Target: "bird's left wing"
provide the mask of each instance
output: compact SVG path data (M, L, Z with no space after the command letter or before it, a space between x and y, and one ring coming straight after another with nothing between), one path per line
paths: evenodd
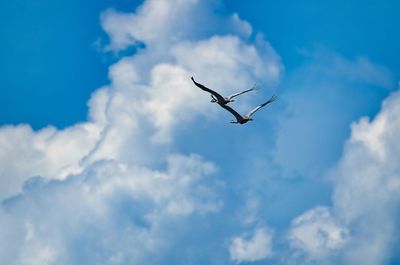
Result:
M257 84L256 83L253 87L247 90L233 94L228 97L229 98L231 99L245 93L255 90L259 89L258 88Z
M274 94L269 100L263 103L252 110L245 116L250 117L257 111L261 108L277 100L277 98Z
M224 100L224 99L220 94L215 91L212 90L201 84L196 82L192 76L191 79L196 86L205 91L211 93L211 95L215 96L218 100L218 101L223 102Z

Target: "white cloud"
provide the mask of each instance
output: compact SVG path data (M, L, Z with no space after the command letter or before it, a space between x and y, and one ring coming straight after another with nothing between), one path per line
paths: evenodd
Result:
M172 52L175 57L178 64L186 67L198 75L206 78L210 78L210 72L219 77L219 82L215 84L219 87L229 86L234 87L242 86L252 80L256 80L260 82L264 82L269 85L275 85L278 83L282 66L280 64L280 58L272 48L268 42L261 41L256 45L249 45L243 42L238 36L229 35L227 36L215 36L203 41L191 42L183 42L173 47ZM242 80L237 77L251 79L249 80Z
M155 170L109 161L98 162L86 170L81 175L73 176L61 181L47 181L42 178L31 179L25 184L23 193L2 203L5 211L1 213L0 218L7 216L14 225L6 225L9 229L13 226L22 231L10 238L5 234L0 234L0 245L4 247L0 260L1 264L72 264L74 260L79 261L80 255L84 256L86 261L80 264L92 264L101 263L105 260L115 260L121 255L124 262L135 261L143 263L150 253L161 256L170 236L168 231L171 222L184 224L189 216L198 216L217 211L221 206L212 188L214 180L206 177L215 172L215 166L196 155L185 156L179 155L170 155L165 170ZM13 261L15 253L6 251L16 246L19 258ZM24 242L15 246L15 242ZM99 253L92 256L92 252ZM8 247L7 242L12 243Z
M195 154L180 154L174 144L176 132L200 119L206 124L221 112L216 112L217 107L209 103L209 96L191 83L190 76L194 74L202 81L217 87L222 92L230 93L250 86L257 80L267 85L278 84L282 68L279 57L268 43L259 36L254 44L248 38L252 31L251 26L237 15L219 16L214 11L214 1L148 0L134 13L124 14L110 10L101 15L102 25L110 37L109 50L116 51L124 49L138 41L145 43L144 48L134 55L123 58L109 68L110 84L94 92L88 104L88 121L60 130L50 126L34 132L28 125L0 127L0 196L3 205L0 211L0 226L5 232L0 234L0 264L159 264L176 248L182 248L185 231L204 216L218 212L223 205L218 195L221 182L207 176L215 174L216 166ZM257 230L252 240L242 242L251 255L257 258L270 255L270 241L266 230Z
M248 37L252 33L252 29L249 23L240 19L237 13L233 14L229 17L218 16L214 9L217 0L205 0L201 1L195 0L147 0L133 13L121 13L111 9L103 13L101 17L102 28L110 35L111 42L107 49L118 51L138 42L143 42L152 48L153 52L164 50L170 46L183 40L197 40L211 35L223 33L232 33L244 37Z
M333 251L341 248L345 244L348 239L348 230L336 220L334 218L330 212L329 208L323 207L316 207L316 208L309 210L292 221L291 229L289 233L290 246L295 249L299 249L305 252L312 259L320 259L324 258Z
M391 247L399 233L397 229L399 222L397 208L400 202L400 166L397 159L400 155L400 146L396 135L400 134L400 92L394 92L384 102L381 110L375 118L369 122L367 118L362 118L359 122L352 125L352 134L345 148L344 154L337 168L333 174L336 179L336 186L333 200L339 216L354 230L354 240L346 255L349 262L364 262L364 264L380 264L391 256Z
M221 17L215 18L207 2L187 1L157 1L151 0L144 3L135 14L122 14L110 11L103 14L103 25L111 37L111 45L123 45L118 36L120 30L125 32L121 35L139 34L141 39L147 43L153 43L154 38L158 38L156 47L150 46L143 51L130 57L125 57L110 67L111 84L96 91L89 102L89 121L61 130L50 127L34 132L28 126L2 127L0 131L0 141L4 147L0 152L2 170L0 174L5 183L1 188L0 198L5 198L16 192L27 178L38 175L48 178L63 178L71 173L78 173L93 162L102 159L115 159L123 161L134 161L141 164L154 162L153 152L143 152L143 150L164 151L151 143L167 143L183 122L188 124L195 119L213 119L213 115L221 115L208 101L208 95L193 86L189 78L194 74L202 81L219 88L221 92L231 93L252 85L255 79L271 85L278 82L281 69L280 59L268 43L260 41L255 45L247 44L237 36L213 36L210 29L209 37L199 41L187 40L176 32L177 25L192 24L182 22L184 18L174 17L166 11L171 10L183 14L203 10L197 15L205 20L210 17L221 23L233 20L249 32L249 26L235 15L231 18ZM179 35L177 40L171 43L163 41L159 33L175 36ZM156 27L145 22L159 17L156 21L165 20ZM221 26L221 31L235 32L234 27ZM139 23L125 21L125 16L134 17ZM163 55L158 54L158 44L163 44ZM198 36L197 25L189 33ZM204 51L212 52L214 57L205 56ZM117 27L112 27L114 19L118 20ZM147 36L151 33L157 37ZM150 134L152 141L148 140Z
M20 255L18 259L20 264L25 265L48 265L52 264L56 261L56 257L57 253L52 246L45 245L35 238L35 228L32 223L26 222L25 224L26 234L23 245L22 244Z
M243 236L233 237L229 250L231 260L239 262L252 262L264 259L272 256L272 232L265 228L257 228L253 234L250 238L242 237Z
M371 121L364 117L352 124L352 131L351 136L347 142L341 160L330 173L334 186L333 206L331 210L324 208L316 208L310 210L293 221L291 233L292 247L296 249L301 249L308 254L308 258L317 256L331 258L335 252L342 264L385 264L395 253L394 248L398 240L398 226L400 222L398 212L398 206L400 202L400 166L398 162L400 155L400 146L397 138L400 132L400 92L393 92L383 103L381 110ZM335 265L335 259L327 259L327 263ZM347 232L349 236L345 241Z
M0 190L0 199L3 199L11 195L20 190L21 184L28 178L38 175L51 178L56 178L61 179L72 173L79 171L80 166L79 162L93 147L99 138L100 128L93 124L89 123L85 123L72 126L62 131L58 131L53 127L49 126L36 132L33 131L29 125L7 126L0 127L0 164L0 177L1 181Z

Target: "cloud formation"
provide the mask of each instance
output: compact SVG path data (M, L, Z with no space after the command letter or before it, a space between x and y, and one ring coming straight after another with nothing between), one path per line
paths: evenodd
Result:
M252 32L252 28L249 23L241 19L236 13L227 17L217 15L216 8L217 1L211 0L200 1L194 0L188 0L156 1L146 1L133 13L123 13L110 9L103 13L101 17L101 23L103 28L111 38L110 44L107 49L116 51L127 48L129 46L141 42L150 47L153 52L160 51L164 51L182 40L197 40L217 34L217 35L230 33L244 37L249 37Z
M265 228L259 228L254 231L254 233L251 237L247 239L243 237L239 236L233 238L229 250L231 260L239 262L252 262L264 259L272 255L272 232L271 232Z
M95 123L78 124L61 131L51 126L38 131L34 132L29 125L7 126L0 127L0 162L1 166L0 173L0 200L4 199L19 191L24 181L30 177L39 175L47 178L62 179L69 174L80 171L80 161L95 145L100 136L101 128Z
M179 129L181 122L189 123L197 118L210 119L214 115L219 115L206 99L207 95L194 88L189 77L194 74L206 83L220 87L222 93L229 92L240 87L248 87L256 80L264 81L268 85L276 84L279 80L282 66L279 57L268 43L259 38L252 45L236 34L237 30L251 32L249 24L241 20L236 14L227 17L215 15L213 1L202 2L194 1L151 1L146 1L133 13L127 14L109 10L102 14L102 25L110 36L110 46L124 48L135 43L120 40L119 35L126 35L150 45L134 55L122 58L109 69L110 84L94 92L89 102L88 121L63 130L50 127L35 132L27 125L1 127L0 137L4 147L1 154L2 168L1 176L4 181L3 198L17 191L25 179L37 175L49 178L61 179L72 173L78 173L97 160L106 159L129 160L138 163L151 163L151 156L142 151L145 146L152 150L154 142L165 143L171 141L174 131ZM191 23L185 23L187 16L171 16L168 10L189 15L196 11L200 20L210 21L208 25L210 31L205 34L198 33L199 28ZM164 41L162 33L174 38L173 42ZM161 22L157 26L146 22L154 19ZM210 69L219 70L212 75L208 74ZM177 25L182 25L182 31L176 32ZM161 45L163 49L161 54L156 53ZM215 25L220 26L219 30L212 31ZM132 18L135 23L129 20L125 21L126 17ZM184 25L191 25L191 29L186 29ZM118 27L113 27L117 21Z
M183 253L184 239L195 232L191 228L194 224L200 232L209 230L202 222L204 216L220 213L223 203L218 195L224 184L223 179L217 176L217 166L196 154L187 154L175 151L176 135L182 128L181 123L191 126L197 118L209 123L220 113L209 102L209 96L193 86L189 77L194 74L203 82L219 88L222 93L230 93L253 84L253 80L258 80L268 87L279 83L282 67L280 59L269 43L259 36L253 42L251 26L236 15L217 15L215 1L147 0L133 13L123 13L113 10L105 11L101 16L101 24L110 37L110 43L105 49L117 52L139 43L144 45L135 54L121 58L109 70L110 83L94 92L88 104L88 121L60 130L50 126L34 132L29 125L7 126L0 127L0 188L1 199L0 222L2 230L0 237L0 264L165 264L166 259L188 260L200 258L203 249L210 245L209 237L203 247L193 246ZM226 235L221 235L216 242L221 246L216 254L229 261L229 253L223 242L232 236L228 230ZM266 233L257 231L255 241L270 242ZM256 252L256 256L268 257L268 249Z
M226 15L217 12L217 1L175 0L147 0L131 14L109 9L101 15L101 24L111 39L105 50L118 53L133 46L140 47L132 54L121 58L109 68L110 83L94 92L88 104L88 120L62 130L50 126L34 132L28 125L0 126L0 264L222 264L260 262L279 264L383 264L393 256L392 248L398 244L399 167L397 161L400 150L396 137L400 130L400 92L392 93L381 107L369 103L371 98L384 98L390 91L392 78L388 70L365 58L347 59L340 55L324 51L313 54L305 64L289 77L280 96L285 107L282 114L275 112L280 121L268 132L250 127L235 127L223 139L207 139L208 149L217 151L213 157L234 154L229 162L222 165L182 147L184 131L190 128L201 129L196 123L199 119L210 135L217 134L217 130L207 130L226 114L209 102L209 96L193 86L190 80L191 75L226 95L249 86L257 79L266 90L279 84L283 69L280 57L262 35L254 33L251 25L236 14ZM327 172L329 165L334 167L328 172L333 188L332 205L322 206L314 192L322 188L311 182ZM246 94L235 107L246 110L258 103ZM289 182L294 175L310 179L310 183ZM377 113L375 118L359 118L366 113ZM304 199L302 192L313 195ZM348 138L343 150L343 139Z
M214 180L208 176L215 172L215 166L195 155L172 155L167 158L166 168L157 170L120 163L116 161L99 161L79 175L71 176L64 180L49 180L39 177L29 179L24 185L22 193L3 202L2 217L10 218L12 225L5 226L15 233L12 238L2 236L0 242L3 247L0 260L2 264L97 264L113 264L144 263L150 254L155 257L162 258L162 253L169 245L171 229L176 229L175 225L184 225L190 215L202 215L217 211L221 205L212 188ZM12 240L14 249L7 245L8 240Z
M295 249L300 249L309 255L311 259L322 259L336 250L342 247L346 242L348 238L348 230L335 220L327 207L317 207L310 210L293 220L291 229L289 233L289 239L291 247Z
M312 209L295 219L292 224L291 236L292 248L304 251L306 258L316 259L325 258L325 263L330 264L337 262L344 264L383 264L389 261L393 256L393 249L398 243L398 227L400 222L398 207L400 200L400 169L397 159L400 155L400 147L396 136L400 131L400 94L398 91L391 94L383 103L380 112L371 120L365 117L353 123L351 127L352 133L345 146L343 155L335 168L329 173L334 184L333 204L331 209L325 207Z

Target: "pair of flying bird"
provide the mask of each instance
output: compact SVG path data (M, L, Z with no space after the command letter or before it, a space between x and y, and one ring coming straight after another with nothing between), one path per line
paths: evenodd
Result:
M236 117L236 121L232 120L231 123L245 124L246 122L254 120L250 117L257 111L261 108L276 100L276 96L275 95L273 96L268 100L255 108L245 115L241 115L236 111L229 106L227 104L234 101L233 98L250 91L257 89L255 86L253 88L240 92L231 95L227 97L223 97L218 93L208 88L201 84L196 82L192 76L191 78L192 80L195 85L201 89L205 91L210 93L212 98L211 102L219 104L221 107L227 110Z

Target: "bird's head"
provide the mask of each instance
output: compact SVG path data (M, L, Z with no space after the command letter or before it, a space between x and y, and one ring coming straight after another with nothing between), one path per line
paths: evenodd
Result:
M211 100L210 102L214 103L218 101L217 100L213 95L210 95L212 99Z
M238 122L234 120L231 120L230 123L235 124Z
M234 102L236 100L233 99L231 99L227 102Z

